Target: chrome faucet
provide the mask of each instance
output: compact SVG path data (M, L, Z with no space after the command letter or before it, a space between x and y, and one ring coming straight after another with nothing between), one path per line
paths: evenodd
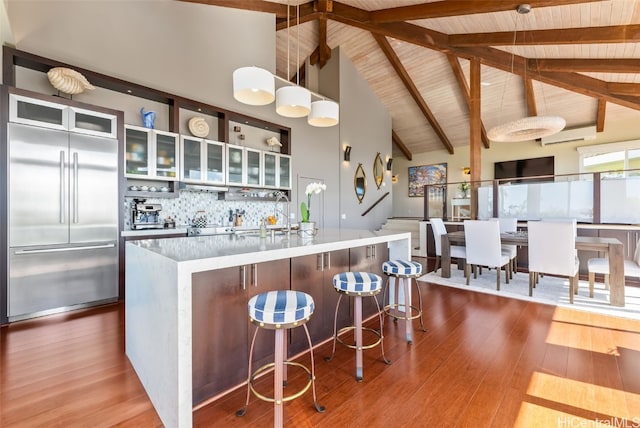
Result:
M285 215L284 211L278 210L278 204L281 199L285 199L286 201L286 226L284 230L287 234L290 234L291 228L290 219L291 215L290 210L290 202L286 194L282 192L276 192L276 198L275 203L274 214L277 218L278 211L284 215Z

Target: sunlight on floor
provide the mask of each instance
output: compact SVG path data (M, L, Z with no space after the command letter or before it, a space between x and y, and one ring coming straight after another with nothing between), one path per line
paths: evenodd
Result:
M602 421L604 415L610 419L626 420L630 422L635 420L640 427L640 395L587 383L577 381L539 372L534 372L528 387L527 394L551 403L557 403L559 408L573 407L581 413L595 412ZM548 419L564 413L548 406L542 407L528 403L522 403L518 419L529 420L537 413L545 413L542 419ZM566 425L564 426L590 426L592 425ZM578 418L575 414L570 416Z

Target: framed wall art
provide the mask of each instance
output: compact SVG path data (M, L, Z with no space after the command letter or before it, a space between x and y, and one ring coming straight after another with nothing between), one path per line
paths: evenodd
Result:
M424 186L438 184L445 185L447 182L447 163L441 163L437 164L408 167L409 186L408 193L409 197L424 197ZM433 191L438 191L434 187Z

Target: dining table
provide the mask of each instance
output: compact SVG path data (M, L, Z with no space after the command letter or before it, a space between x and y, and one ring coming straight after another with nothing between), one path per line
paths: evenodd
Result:
M624 250L622 242L615 238L605 237L598 237L576 236L576 247L577 251L594 251L606 253L609 261L610 304L614 306L625 306L625 296L624 257ZM451 277L451 258L450 245L465 245L465 235L464 231L455 231L441 235L441 276L445 278ZM500 234L502 245L507 245L528 246L528 236L527 231L518 231L514 232L506 232Z

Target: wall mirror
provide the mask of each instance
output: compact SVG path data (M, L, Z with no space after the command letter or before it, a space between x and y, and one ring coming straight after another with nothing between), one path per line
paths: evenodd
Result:
M379 151L375 158L373 165L373 175L375 183L378 189L380 189L382 183L384 178L384 164L382 160Z
M366 177L365 172L362 166L362 163L359 163L354 176L354 189L358 200L360 204L364 198L366 191Z

